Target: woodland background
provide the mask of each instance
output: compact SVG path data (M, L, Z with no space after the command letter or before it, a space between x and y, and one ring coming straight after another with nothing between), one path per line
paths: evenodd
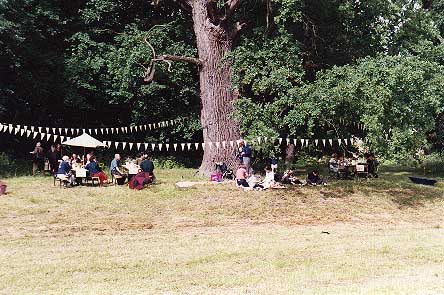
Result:
M352 135L363 137L370 148L385 161L410 160L420 148L438 157L442 151L444 131L444 1L373 0L369 1L349 0L258 0L242 1L234 16L245 23L232 51L226 58L233 64L233 86L239 93L235 116L239 121L242 136L248 139L257 137L348 138ZM119 140L148 142L201 141L200 120L199 77L195 66L186 63L174 62L169 71L167 64L159 62L153 82L147 84L142 78L153 55L143 38L148 38L158 54L196 56L197 52L190 13L176 1L116 0L63 1L47 0L1 0L0 8L0 122L55 127L110 127L149 123L178 118L188 118L178 125L146 134L119 136ZM22 156L33 146L34 142L2 134L0 149L9 155ZM277 148L270 145L262 148L264 156L273 154ZM365 126L364 132L355 127L356 122Z

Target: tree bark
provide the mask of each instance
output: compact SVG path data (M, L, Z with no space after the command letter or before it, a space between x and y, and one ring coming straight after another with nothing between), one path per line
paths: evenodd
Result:
M240 135L238 123L230 118L234 108L234 102L237 98L237 92L233 89L231 81L231 64L223 58L231 51L233 44L233 29L223 22L215 24L211 21L207 7L209 0L192 0L191 5L199 58L202 63L199 73L200 77L201 117L201 122L203 130L203 138L206 145L201 166L199 170L201 175L207 175L215 170L215 162L225 162L230 168L234 169L236 165L237 146L231 147L229 141L239 139ZM223 141L227 141L224 149L222 145ZM220 143L219 148L216 147L216 142ZM213 143L211 149L209 142Z

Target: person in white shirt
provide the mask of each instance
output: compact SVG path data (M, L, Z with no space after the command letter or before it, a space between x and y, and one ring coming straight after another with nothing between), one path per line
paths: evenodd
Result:
M265 189L273 187L276 184L275 179L275 175L271 168L272 167L267 166L265 169L266 175L264 179L261 184Z

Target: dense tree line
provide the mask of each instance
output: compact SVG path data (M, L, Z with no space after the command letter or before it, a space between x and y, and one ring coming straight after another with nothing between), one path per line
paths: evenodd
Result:
M0 2L0 101L0 121L55 126L98 127L136 124L186 116L188 122L170 130L156 132L147 139L172 140L200 140L206 136L207 121L200 117L203 98L202 85L206 83L204 66L195 63L172 61L170 57L202 58L204 50L199 42L212 34L196 26L196 14L200 7L210 28L221 28L231 44L217 64L224 64L231 77L230 83L219 88L219 95L235 99L241 135L251 139L260 135L316 138L348 136L360 132L344 125L342 121L359 122L365 125L364 135L371 148L386 157L407 157L421 147L440 149L442 138L442 124L444 101L444 1L376 0L322 0L318 1L288 0L224 1L200 0L179 1L113 0L63 1L4 0ZM231 117L226 121L221 119L221 125L232 124ZM231 91L220 92L225 87Z

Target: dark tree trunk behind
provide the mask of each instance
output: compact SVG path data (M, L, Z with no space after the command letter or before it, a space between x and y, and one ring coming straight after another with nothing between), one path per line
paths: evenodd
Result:
M238 124L231 117L237 95L232 86L231 81L231 64L224 60L225 55L232 49L233 42L230 28L224 27L222 24L216 25L211 22L208 14L207 5L208 0L193 0L191 5L199 58L203 63L200 69L200 95L202 104L201 117L201 122L203 130L203 136L206 147L200 169L201 175L207 175L214 170L214 162L225 162L229 167L234 168L236 161L236 156L237 150L236 146L231 147L228 141L239 139L240 134ZM222 141L227 141L225 150L222 146ZM220 142L220 147L216 148L216 142ZM213 143L210 150L209 142Z

